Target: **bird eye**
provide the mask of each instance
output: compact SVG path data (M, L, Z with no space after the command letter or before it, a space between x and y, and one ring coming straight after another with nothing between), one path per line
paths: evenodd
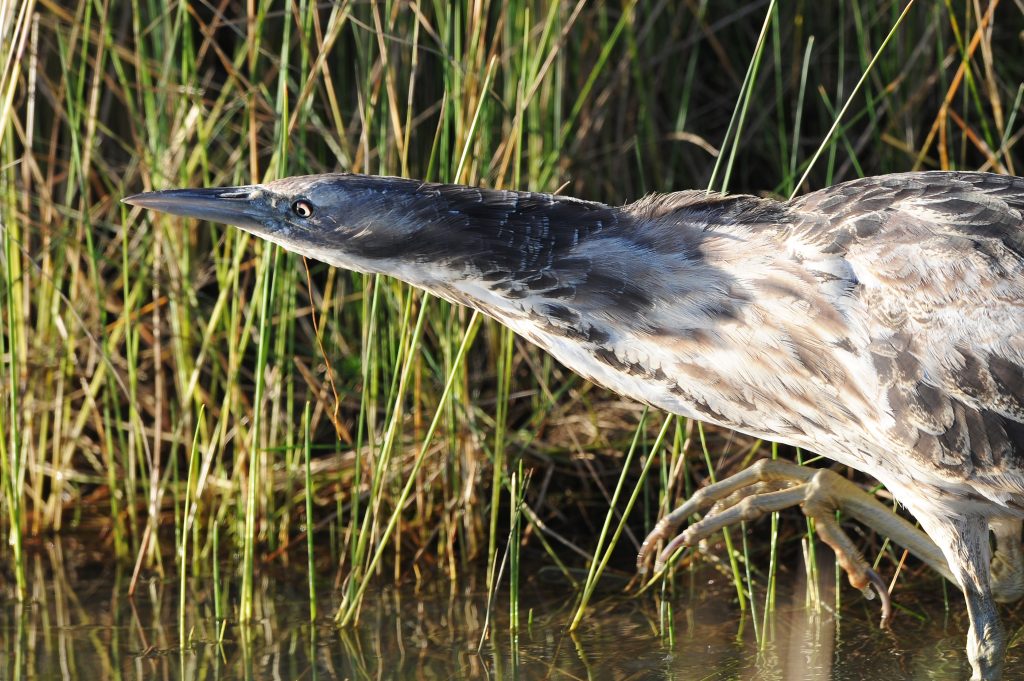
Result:
M292 211L298 216L302 218L308 218L312 216L313 212L312 204L305 200L299 199L292 204Z

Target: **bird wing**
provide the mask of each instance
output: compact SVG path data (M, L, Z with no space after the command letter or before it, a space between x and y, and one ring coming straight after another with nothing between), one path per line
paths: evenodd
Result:
M984 496L1001 504L1024 504L1024 179L983 173L927 172L883 176L848 182L793 200L793 237L827 254L844 258L857 280L848 303L862 309L861 347L879 374L881 395L894 419L891 434L918 463L950 480L967 481Z

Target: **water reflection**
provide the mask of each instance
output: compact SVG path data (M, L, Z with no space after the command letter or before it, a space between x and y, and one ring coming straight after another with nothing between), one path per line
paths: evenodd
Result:
M54 541L33 551L30 560L32 602L0 608L0 677L15 679L325 679L447 679L451 678L690 679L956 679L970 675L963 651L966 621L955 593L948 615L942 608L941 587L923 594L897 593L897 601L913 612L897 611L893 633L877 629L877 607L845 587L837 612L834 573L825 565L813 586L819 598L806 605L807 583L794 571L785 576L791 593L780 593L775 613L765 618L757 601L748 613L738 613L731 584L712 570L680 579L675 596L661 603L657 595L635 598L609 597L599 602L578 635L569 635L565 628L572 614L572 592L536 580L525 585L519 635L509 635L505 604L499 597L491 637L479 646L488 603L482 589L470 579L454 590L442 579L431 580L421 591L381 588L366 601L358 628L338 630L326 616L311 626L304 582L266 575L261 578L256 623L247 627L215 620L211 585L198 585L190 594L186 615L190 646L179 650L177 581L153 579L144 583L134 599L126 597L129 573L89 556L87 550ZM320 605L322 613L333 613L337 603L327 596ZM1010 612L1011 632L1020 628L1019 614ZM1018 647L1011 648L1009 670L1019 661Z

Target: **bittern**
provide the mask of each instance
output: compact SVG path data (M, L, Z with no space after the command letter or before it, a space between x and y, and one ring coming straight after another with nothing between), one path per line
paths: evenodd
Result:
M885 601L888 593L835 520L836 509L878 528L958 585L966 599L970 623L967 650L975 679L1000 677L1006 639L994 602L1024 595L1021 525L1024 518L1024 178L965 172L925 172L888 175L847 182L785 202L749 196L686 191L653 195L620 207L561 196L347 174L312 175L247 186L162 191L127 197L126 203L173 214L232 224L299 254L343 268L393 276L493 317L595 383L652 406L761 438L805 448L875 477L915 516L925 533L837 474L768 460L702 490L659 523L645 543L640 560L699 510L707 514L668 544L657 561L731 523L800 504L858 589L876 584Z

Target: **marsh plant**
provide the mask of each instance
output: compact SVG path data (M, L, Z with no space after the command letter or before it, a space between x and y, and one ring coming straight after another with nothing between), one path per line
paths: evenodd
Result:
M131 592L143 576L178 580L183 604L197 588L213 592L217 618L253 619L255 581L269 570L309 575L310 615L355 622L369 584L440 580L485 587L511 629L527 624L517 594L530 565L554 569L576 606L565 622L579 625L596 591L621 593L632 572L638 540L680 497L761 457L783 455L814 466L808 456L630 404L582 380L500 325L387 278L353 274L299 258L233 229L134 210L119 199L142 190L245 184L290 175L337 170L552 192L621 204L653 191L693 188L787 196L859 176L914 169L963 168L1021 174L1024 14L1013 2L575 2L275 2L173 3L14 0L0 5L0 469L5 599L25 599L33 587L25 565L40 536L86 532L105 559L132 567ZM813 528L787 514L723 536L703 550L733 581L736 606L762 614L773 607L777 574L815 566ZM899 584L935 578L879 537L862 535L860 548ZM316 609L317 592L334 596L331 613ZM698 552L683 559L680 569L702 562Z

